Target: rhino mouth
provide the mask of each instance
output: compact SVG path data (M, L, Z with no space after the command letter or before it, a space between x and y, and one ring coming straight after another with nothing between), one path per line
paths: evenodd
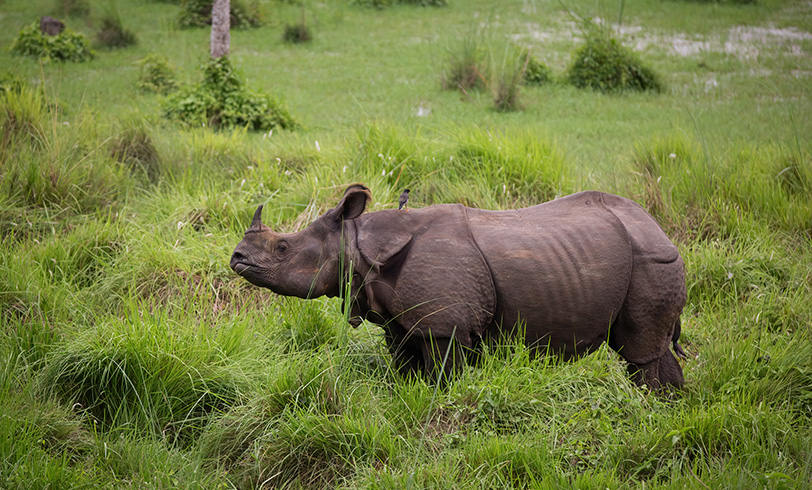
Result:
M252 267L248 264L239 262L240 263L235 263L231 264L231 268L239 275L243 275L244 272L251 268Z
M230 261L230 266L238 275L243 276L245 272L255 266L249 262L245 260L245 256L239 253L235 252L232 257Z

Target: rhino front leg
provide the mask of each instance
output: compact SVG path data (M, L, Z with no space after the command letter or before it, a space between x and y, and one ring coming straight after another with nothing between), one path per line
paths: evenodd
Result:
M420 373L424 370L423 353L419 344L418 339L404 335L399 335L391 329L385 329L385 340L389 351L393 359L393 365L400 374L405 377Z
M465 358L464 349L460 342L453 338L436 338L429 336L421 339L420 343L421 347L424 367L424 373L428 381L432 381L442 379L442 382L446 382L460 372L465 364ZM442 378L439 377L442 372Z

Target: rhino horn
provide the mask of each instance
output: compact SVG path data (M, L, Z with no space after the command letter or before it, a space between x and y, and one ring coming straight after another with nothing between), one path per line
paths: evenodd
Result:
M261 217L263 206L264 205L260 205L255 212L252 220L251 227L259 230L262 226Z

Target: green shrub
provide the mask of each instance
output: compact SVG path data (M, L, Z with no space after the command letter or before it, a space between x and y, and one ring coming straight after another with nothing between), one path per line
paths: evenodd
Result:
M662 91L662 84L658 75L650 68L644 64L636 54L605 32L593 27L588 27L585 33L586 37L585 43L573 53L573 61L567 71L567 79L570 84L580 88L590 88L603 92L622 92L628 90L646 91L650 90L658 92Z
M702 3L709 3L730 4L753 4L757 3L757 0L690 0L691 2Z
M138 88L144 91L153 92L164 94L177 88L177 83L175 79L174 69L169 63L166 56L151 54L140 60L140 72L137 84Z
M392 6L397 4L412 5L427 7L439 7L448 5L448 0L354 0L353 3L360 6L376 8L380 9Z
M97 42L100 47L110 49L123 48L137 43L137 37L133 32L123 26L120 16L116 13L103 16L101 27L97 33Z
M525 52L525 60L524 73L523 78L526 85L541 85L550 82L552 79L552 71L546 64L540 61L528 52Z
M309 42L313 39L309 29L304 21L293 24L286 24L283 35L283 41L287 43L299 44Z
M391 6L396 3L396 0L354 0L352 4L358 5L364 7L368 7L382 9Z
M54 6L56 11L65 17L71 16L78 17L86 17L90 12L90 5L88 0L56 0Z
M202 27L211 25L211 20L213 0L182 0L181 5L181 9L177 19L178 25L182 28L187 28ZM231 0L230 5L230 28L246 28L259 27L265 23L264 15L261 11L258 4L255 0L246 2L239 0Z
M235 127L246 127L251 130L266 131L276 128L293 129L297 124L286 109L272 96L251 91L244 87L244 82L226 56L215 60L210 60L203 65L204 78L201 84L184 87L169 97L164 104L164 115L169 119L180 122L188 126Z
M11 48L13 54L38 59L44 62L55 61L66 61L81 62L90 60L94 58L94 54L90 48L87 38L82 33L76 33L67 27L60 35L49 36L41 32L39 25L35 22L23 28Z

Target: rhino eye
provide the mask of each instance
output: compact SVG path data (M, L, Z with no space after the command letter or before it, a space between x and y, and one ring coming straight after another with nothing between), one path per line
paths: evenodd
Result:
M281 242L276 245L276 252L280 254L284 254L287 250L288 246L285 242Z

